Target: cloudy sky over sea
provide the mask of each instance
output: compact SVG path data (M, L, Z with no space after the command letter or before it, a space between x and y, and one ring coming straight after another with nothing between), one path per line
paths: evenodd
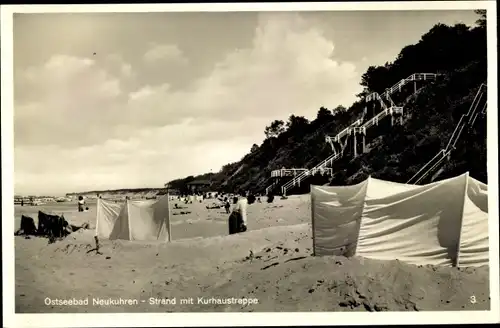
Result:
M369 65L378 65L394 60L402 47L415 42L436 23L454 24L460 22L473 25L478 16L472 11L417 11L357 12L260 13L245 12L221 13L126 13L86 14L16 14L14 18L14 72L15 194L62 194L67 192L114 188L159 187L171 179L218 170L225 164L237 161L249 151L253 143L260 144L264 138L264 128L274 119L286 119L291 113L313 119L319 107L349 106L361 89L360 78Z

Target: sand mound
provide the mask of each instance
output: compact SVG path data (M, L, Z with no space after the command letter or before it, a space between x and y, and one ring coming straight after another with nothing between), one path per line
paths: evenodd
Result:
M253 297L259 300L259 305L252 305L250 309L238 305L226 306L214 304L210 305L200 304L189 311L238 311L242 310L261 311L342 311L346 310L367 311L389 311L454 310L465 309L484 310L489 309L488 269L472 270L465 272L450 268L420 268L395 261L385 262L335 257L314 258L295 250L279 246L271 251L267 250L258 254L253 260L248 260L235 266L222 269L220 275L228 277L225 283L214 286L210 291L210 295L215 295L219 298L240 297ZM469 298L475 294L477 304L471 304Z

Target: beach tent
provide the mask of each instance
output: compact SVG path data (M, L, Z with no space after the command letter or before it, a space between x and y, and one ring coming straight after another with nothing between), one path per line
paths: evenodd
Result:
M314 255L328 255L357 256L382 260L398 260L413 264L422 265L457 266L464 267L488 265L489 258L488 231L488 190L486 185L472 178L466 173L457 177L421 186L402 184L371 178L353 186L311 186L313 238Z
M163 241L167 241L171 240L170 225L170 215L169 198L167 194L157 200L127 200L122 203L118 203L107 200L99 199L97 205L96 235L100 238L115 240L116 239L147 241L153 241L158 240Z

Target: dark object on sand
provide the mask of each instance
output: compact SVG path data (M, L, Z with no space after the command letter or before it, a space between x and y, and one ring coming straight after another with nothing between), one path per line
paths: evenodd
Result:
M230 215L228 221L229 235L245 232L247 231L247 227L243 224L243 219L240 213L238 212L233 211Z
M252 204L256 201L256 197L252 194L248 194L247 198L246 196L248 203L248 204Z
M50 215L39 211L39 226L37 228L33 218L23 215L22 214L20 228L13 234L18 235L23 235L27 236L29 235L45 237L55 240L55 238L62 238L81 229L89 229L89 224L85 223L81 226L70 225L65 219L64 216Z
M262 268L261 269L261 270L265 270L269 268L274 266L279 265L279 262L275 262Z
M61 238L66 236L72 232L72 230L68 222L64 218L64 216L52 215L44 213L40 211L38 213L38 225L37 234L40 235L46 236L50 238Z
M270 195L272 194L268 195L267 199L267 203L272 203L274 200L274 195Z
M57 239L61 239L74 232L80 229L89 229L89 223L84 223L81 227L77 226L71 225L65 220L64 216L52 215L38 211L38 228L35 224L34 219L23 215L21 219L21 225L19 230L15 232L15 235L24 235L26 236L31 235L49 238L49 243L54 243Z
M96 247L86 252L89 253L95 251L97 255L98 254L100 255L104 254L99 251L100 246L98 236L94 236L94 240L95 240ZM108 259L108 257L105 258Z
M15 232L15 235L35 235L37 231L37 229L33 218L23 215L22 214L21 220L20 229Z

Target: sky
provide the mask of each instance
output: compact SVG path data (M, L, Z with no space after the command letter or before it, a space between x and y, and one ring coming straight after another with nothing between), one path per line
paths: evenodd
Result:
M314 119L320 107L334 108L339 105L350 106L361 89L361 76L369 66L393 61L403 46L415 43L436 23L473 25L478 16L472 11L364 11L341 12L331 12L120 13L64 14L14 14L14 139L15 193L22 195L60 195L70 192L123 188L158 187L173 179L220 170L223 165L240 160L255 143L262 144L265 126L275 119L286 119L292 114Z

